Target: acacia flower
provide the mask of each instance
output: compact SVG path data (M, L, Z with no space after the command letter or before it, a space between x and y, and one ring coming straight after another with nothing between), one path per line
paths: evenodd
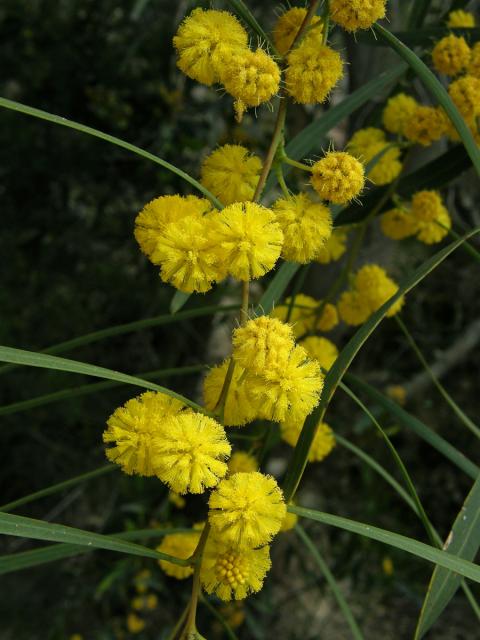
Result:
M301 342L301 346L305 349L310 357L318 362L318 363L323 370L328 371L336 360L339 354L338 350L335 344L329 340L323 337L311 336L305 339Z
M259 547L268 543L278 532L286 512L286 508L282 492L274 478L256 471L247 473L237 473L221 481L215 490L211 493L209 501L209 513L208 517L214 536L238 549Z
M441 199L440 194L434 191L422 191L416 193L412 199L411 213L417 228L417 238L425 244L434 244L439 242L447 235L451 225L451 218Z
M297 34L306 16L306 9L302 7L292 7L280 15L275 24L272 32L274 44L277 50L281 55L285 55L290 49ZM305 32L302 37L302 43L308 41L312 41L318 45L320 44L320 40L323 30L323 24L321 20L318 16L313 16L308 29Z
M315 163L312 168L311 184L320 197L335 204L345 204L360 194L364 186L365 180L364 168L361 162L348 153L331 151L326 154L325 157Z
M306 104L323 103L331 91L343 76L343 63L340 55L330 47L309 39L303 41L287 55L287 66L285 72L285 86L288 93L297 103Z
M419 105L413 112L410 118L404 128L404 135L410 141L424 146L428 146L442 137L447 132L447 123L445 115L441 109L436 107Z
M480 42L476 42L471 51L471 56L470 63L467 70L467 74L480 80Z
M405 125L411 120L418 105L417 101L413 97L403 93L399 93L389 99L386 106L383 111L382 118L383 125L387 131L396 134L404 135Z
M333 21L341 26L348 31L353 32L359 29L369 29L376 21L385 17L386 11L386 0L330 0L330 14Z
M201 533L201 530L193 530L188 533L179 533L169 534L164 537L161 543L156 549L158 551L180 559L187 559L192 556L198 544ZM194 570L192 566L181 566L163 559L158 562L163 571L169 576L181 580L185 579L192 575Z
M373 127L369 127L358 131L353 135L347 145L348 151L365 165L366 165L377 157L375 165L371 169L368 176L369 180L377 185L383 185L391 183L400 173L402 169L402 163L400 159L400 150L398 146L393 146L387 141L385 133L381 130Z
M432 52L432 58L435 69L440 73L451 76L455 76L465 69L469 63L471 55L471 50L464 38L451 34L438 41Z
M258 462L256 458L248 453L244 451L237 451L232 454L228 464L228 471L230 476L236 473L258 471Z
M347 236L348 234L346 230L342 228L334 228L331 235L327 240L325 244L316 257L315 261L321 264L327 264L339 260L344 254L346 250Z
M282 322L276 318L261 316L250 320L240 327L234 330L232 342L233 346L233 359L243 368L256 373L261 373L275 365L279 359L289 354L294 347L294 339L292 326Z
M418 226L415 219L411 214L401 210L402 209L395 208L383 214L380 220L381 229L385 236L394 240L401 240L416 234L418 230Z
M146 622L134 612L129 612L126 623L127 623L127 630L132 634L136 634L142 632L146 625Z
M480 79L469 75L466 75L451 83L448 90L450 96L464 118L468 120L476 116L480 115Z
M462 10L455 10L449 13L447 22L447 26L453 28L470 28L475 27L475 17L472 13Z
M329 455L335 446L335 439L333 431L327 423L320 422L317 427L313 441L309 451L308 462L316 462L321 461ZM281 424L281 436L284 441L291 446L295 447L298 441L303 425L303 423L289 421Z
M321 300L316 300L310 296L300 293L295 296L290 316L289 315L290 307L292 303L292 299L288 297L283 304L273 309L270 315L284 321L289 317L289 321L292 324L295 337L300 337L307 333L315 331L322 331L327 332L334 328L338 323L338 316L336 308L333 304L328 303L324 304ZM319 308L323 306L323 311L319 314Z
M240 145L227 144L220 147L206 157L202 164L201 171L201 183L218 198L225 206L237 202L252 200L262 167L261 160L246 148Z

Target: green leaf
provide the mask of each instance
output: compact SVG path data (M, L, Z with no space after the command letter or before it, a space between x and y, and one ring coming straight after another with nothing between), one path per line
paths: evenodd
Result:
M462 36L472 45L480 39L480 28L452 28L445 26L431 26L420 29L408 31L391 32L393 36L406 45L411 47L420 46L424 46L430 48L442 38L452 33L458 36ZM357 40L361 43L379 47L383 47L387 46L385 42L377 39L371 31L365 31L357 34Z
M67 119L20 103L0 97L0 106L12 110L56 124L82 132L128 150L161 166L181 178L203 194L216 208L221 209L222 205L218 199L200 183L185 172L159 157L123 140L82 124Z
M476 582L480 582L480 566L455 556L445 551L439 550L417 540L386 530L371 525L330 514L297 506L289 505L288 511L302 517L342 529L385 544L406 552L457 573Z
M470 460L462 453L418 419L407 412L395 402L352 374L347 374L346 379L349 385L367 394L385 410L393 416L404 427L409 429L425 441L469 476L475 480L480 472L480 468Z
M6 513L0 513L0 534L8 535L32 539L66 543L89 547L93 549L103 549L143 557L166 560L182 566L188 566L189 561L171 556L140 545L125 541L109 536L81 530L63 525Z
M385 316L390 307L402 296L410 291L466 240L480 231L477 229L467 234L460 240L454 242L438 252L425 262L400 284L398 292L393 296L360 327L342 350L339 356L327 374L319 405L307 418L303 427L288 468L284 486L284 491L287 503L293 498L306 466L309 452L318 424L322 419L330 401L338 385L358 352Z
M446 90L440 82L432 72L418 56L388 31L378 24L374 24L373 30L383 39L404 59L423 82L426 87L444 109L458 133L475 168L478 174L480 174L480 150L475 141L472 134Z
M204 409L192 401L168 389L142 379L98 366L50 355L22 350L4 346L0 346L0 361L21 365L51 369L75 373L117 381L164 393L183 402L187 405L205 414Z
M467 560L473 561L480 546L480 475L479 475L457 516L447 540L446 545L449 553ZM437 566L433 573L426 598L423 604L415 636L416 639L422 638L425 634L436 621L455 594L462 581L458 575Z
M177 290L174 295L171 301L170 306L170 310L171 314L176 314L184 306L191 296L191 293L187 293Z
M353 637L357 640L363 640L363 635L343 594L328 566L311 539L300 525L295 525L295 532L305 545L318 565L330 588L347 622Z
M261 43L267 45L270 50L276 57L281 58L281 56L277 50L269 37L258 22L255 17L242 0L227 0L228 3L241 18L252 30L259 38Z
M300 264L291 262L284 262L275 274L261 298L255 311L255 315L268 315L275 306L276 304L280 302L286 289L290 282L301 266Z
M412 0L412 2L408 22L408 27L413 28L421 26L428 13L429 7L430 9L431 0Z

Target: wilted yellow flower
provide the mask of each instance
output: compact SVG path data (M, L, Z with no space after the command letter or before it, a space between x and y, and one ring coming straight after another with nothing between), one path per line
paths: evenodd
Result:
M455 76L465 69L469 63L471 54L470 48L464 38L451 34L443 38L436 44L432 52L433 63L437 71L446 75Z
M222 601L239 600L246 598L249 594L257 592L262 588L264 579L271 566L269 547L265 546L258 549L246 547L239 548L235 545L229 544L222 539L210 535L205 548L200 573L201 584L207 593L217 595Z
M348 234L346 230L342 228L334 228L330 237L326 242L324 246L316 257L315 259L318 263L325 264L338 260L342 257L346 250L347 236Z
M312 167L312 173L311 182L313 187L322 199L329 201L335 204L345 204L360 194L364 186L365 180L364 168L361 162L348 153L331 151L326 154L324 158L316 162Z
M284 241L282 249L282 257L286 260L305 264L315 259L325 245L332 232L332 222L330 210L322 204L314 202L303 192L288 198L281 198L274 203L272 208L284 235Z
M158 551L180 559L187 559L192 556L198 544L201 533L201 530L193 530L188 533L179 533L169 534L165 536L161 543L156 549ZM178 565L163 559L158 562L163 571L169 576L180 580L188 578L193 572L193 567Z
M136 613L130 612L127 617L127 628L130 633L135 634L140 633L144 629L146 625L145 621L140 618Z
M401 240L416 234L418 228L414 217L409 213L397 208L396 208L383 214L380 219L381 229L385 236L394 240Z
M422 191L415 194L412 199L412 207L411 212L417 227L417 238L426 244L434 244L440 242L448 233L448 231L451 227L451 219L447 210L444 206L439 193L432 191Z
M468 120L480 114L480 79L469 75L460 78L450 84L448 91L451 98L464 118Z
M211 493L209 501L209 513L208 517L214 537L221 539L224 543L241 550L246 547L253 548L267 544L279 531L286 512L286 508L282 492L274 478L258 472L237 473L221 481L215 490Z
M417 143L423 146L428 146L442 137L447 132L447 123L445 113L440 109L435 107L419 105L415 110L406 124L404 130L405 137L412 142Z
M291 47L300 27L305 19L306 13L306 9L302 7L293 7L281 14L274 26L272 33L274 44L277 50L281 55L285 55ZM319 45L323 29L322 20L317 16L313 16L309 26L302 37L302 43L306 41L312 41Z
M330 12L332 20L344 28L345 30L353 32L359 29L369 29L376 21L385 17L386 9L386 0L330 0Z
M287 66L285 72L285 86L288 93L297 102L303 104L323 103L331 91L343 76L343 63L340 55L330 47L311 40L304 40L287 55Z
M313 441L309 451L308 458L309 462L317 462L322 460L329 455L335 446L335 438L332 430L327 423L320 422L317 427ZM289 421L281 424L281 436L284 441L291 446L295 447L297 443L303 426L303 422L299 423Z
M303 340L301 344L305 349L310 357L318 362L320 366L323 370L328 371L336 360L339 354L337 347L334 343L324 337L310 336Z
M232 342L233 346L233 359L243 368L256 373L261 373L275 365L278 359L288 355L294 347L294 339L292 326L282 322L276 318L261 316L248 321L242 326L234 330Z
M298 338L309 332L318 331L328 332L338 324L338 316L336 308L333 304L328 303L324 304L321 300L316 300L310 296L301 293L296 295L290 316L289 321L293 326L294 335ZM286 322L292 300L289 296L283 304L273 309L270 315ZM321 313L318 312L323 305L323 309Z
M414 112L418 105L417 101L414 98L403 93L399 93L389 99L386 106L383 111L383 124L387 131L397 134L403 135L406 124L413 118Z
M236 473L258 471L258 463L257 459L253 456L244 451L237 451L231 455L228 465L228 469L230 476Z
M475 18L473 14L469 12L462 10L456 10L449 13L448 17L447 26L453 28L470 28L475 27Z
M194 80L209 85L219 81L218 66L226 50L237 49L248 49L248 37L247 33L235 16L225 11L205 10L198 8L192 11L181 24L173 41L178 54L177 64L181 71Z
M204 159L201 169L201 183L225 205L237 202L252 200L262 167L261 160L246 148L240 145L227 144L220 147Z

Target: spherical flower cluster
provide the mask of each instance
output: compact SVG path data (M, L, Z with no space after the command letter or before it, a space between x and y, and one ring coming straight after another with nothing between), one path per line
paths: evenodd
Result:
M447 210L443 204L441 197L436 191L422 191L415 194L412 199L411 212L417 227L417 238L426 244L434 244L440 242L448 233L448 231L451 227L451 219Z
M285 55L290 49L307 13L305 8L301 7L293 7L281 14L275 24L272 32L274 44L277 50L281 55ZM313 42L319 45L321 36L323 31L323 24L321 20L318 16L313 16L309 27L302 37L302 43L307 42Z
M232 342L233 346L233 358L240 366L251 372L261 374L265 370L275 366L277 360L289 354L294 345L294 339L292 327L276 318L261 316L247 322L242 326L234 330Z
M338 350L335 344L329 340L323 337L311 336L305 339L301 342L301 346L304 347L310 357L318 362L322 370L328 371L336 360L339 354Z
M417 226L414 218L411 214L400 209L396 208L387 212L381 216L380 222L382 231L385 236L394 240L401 240L414 235L417 231Z
M402 164L400 158L400 149L396 146L391 145L386 138L385 134L382 130L372 127L370 127L356 132L347 145L348 151L365 165L375 160L375 164L369 171L368 177L374 184L383 185L391 183L400 173L402 169Z
M470 63L467 70L468 75L476 78L480 80L480 42L477 42L474 46L471 51L471 56Z
M404 131L407 124L413 117L415 110L418 105L417 101L412 97L403 93L399 93L389 99L385 108L384 107L382 118L385 129L390 132L395 134L404 135Z
M329 303L324 303L320 300L316 300L310 296L303 294L297 294L292 307L292 300L289 296L283 304L275 308L271 313L272 316L284 321L289 317L289 320L293 326L294 334L297 338L309 333L316 331L328 332L338 324L338 314L335 306Z
M453 28L470 28L475 27L475 18L473 14L469 12L462 10L455 10L449 13L447 22L447 26Z
M330 237L326 242L324 246L314 260L322 264L327 264L338 260L343 256L346 251L347 235L347 231L341 228L334 228Z
M173 556L180 559L187 559L192 556L197 546L201 532L198 530L193 530L189 533L179 533L169 534L164 537L161 544L157 547L157 551ZM193 572L193 566L182 566L162 559L158 561L163 571L169 576L181 580L188 578Z
M450 84L448 91L451 98L464 118L468 120L480 115L480 79L472 76L467 75L462 77Z
M326 45L308 39L303 41L287 55L287 66L285 72L285 86L288 93L297 103L306 104L322 103L341 78L343 74L343 63L339 53Z
M201 183L225 205L237 202L252 200L260 175L262 164L258 157L250 153L248 149L240 145L226 144L213 152L204 159L201 169Z
M332 20L348 31L353 32L359 29L369 29L376 21L385 17L386 11L386 0L330 0L330 11Z
M208 520L212 528L213 535L220 538L227 544L238 549L247 548L255 548L269 543L278 532L286 513L286 508L282 492L273 477L264 475L259 472L249 472L247 473L237 473L221 481L217 487L210 495Z
M332 223L330 210L322 204L314 202L304 192L289 198L282 198L276 201L272 208L283 233L284 239L281 256L286 260L305 264L315 259L324 247L332 232Z
M229 386L224 408L224 419L223 421L226 426L243 426L248 423L253 421L257 416L257 406L253 404L244 379L244 370L238 365L234 367L233 377ZM207 410L214 411L218 404L229 365L229 359L223 363L215 367L211 368L204 380L203 387L204 403Z
M404 128L404 136L413 143L417 143L423 146L428 146L442 137L447 132L447 123L445 115L441 109L429 106L423 106L419 105L414 111Z
M313 187L322 199L329 201L335 204L346 204L351 200L360 194L364 186L365 180L364 168L361 162L348 153L331 151L326 154L325 157L315 163L311 168L312 172L311 182Z
M432 58L435 69L439 72L451 76L456 76L466 68L469 63L471 54L470 48L464 38L451 34L443 38L436 44L432 52Z
M329 455L335 446L335 438L332 430L327 423L320 422L317 426L314 438L310 449L308 458L309 462L316 462L321 461ZM295 447L298 441L303 425L289 422L281 424L281 436L284 441L291 446Z
M202 586L208 594L214 594L223 601L242 600L252 593L256 593L262 588L264 579L271 566L269 547L265 546L258 549L250 547L239 548L233 544L226 543L223 538L211 535L208 540L204 551L200 573L200 579Z
M287 532L293 529L297 523L298 519L298 518L297 514L287 511L286 515L281 527L280 531L283 532Z
M248 453L244 451L237 451L231 455L228 465L228 472L230 476L236 473L258 471L258 462L256 458Z
M227 50L246 49L248 45L248 36L245 30L235 16L226 11L206 10L197 8L182 22L173 41L178 54L177 64L181 71L191 78L199 82L210 85L219 81L218 66Z
M343 293L338 303L338 310L341 317L346 323L355 326L363 323L398 291L398 287L394 281L389 278L384 269L377 265L372 264L363 266L354 277L351 289ZM390 317L398 313L403 305L404 300L402 296L387 310L386 316Z

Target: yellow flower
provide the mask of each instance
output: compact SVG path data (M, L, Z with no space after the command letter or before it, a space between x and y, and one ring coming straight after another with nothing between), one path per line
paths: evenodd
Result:
M272 207L284 236L284 241L282 251L282 257L286 260L305 264L315 259L325 245L332 232L332 222L330 210L322 204L313 202L306 194L301 193L294 196L277 200Z
M447 26L453 28L470 28L475 27L475 18L472 13L461 10L456 10L449 13L448 17Z
M448 231L451 227L451 219L448 212L442 202L440 195L434 191L422 191L415 194L412 199L412 215L418 228L417 238L426 244L434 244L440 242L448 233Z
M324 337L310 336L302 341L301 344L305 349L311 358L317 361L322 369L328 371L336 360L339 354L337 347L334 343Z
M334 228L330 237L326 242L324 246L316 257L315 259L318 263L325 264L336 261L342 257L346 250L347 236L348 234L346 230L341 228Z
M332 20L344 28L345 30L353 32L359 29L369 29L376 21L385 17L386 11L386 0L330 0L330 12Z
M107 459L119 465L125 473L149 476L156 475L152 463L152 443L157 436L160 424L169 418L178 415L186 409L185 405L178 400L162 393L150 391L126 402L124 406L117 408L107 422L107 428L103 434L103 441L108 444L113 443L114 445L106 450Z
M294 513L288 512L288 510L282 524L280 531L285 532L289 531L294 528L297 523L298 519L298 516Z
M170 491L168 495L168 501L173 504L176 508L180 509L184 508L186 504L186 500L180 495L176 492Z
M221 615L223 616L231 628L234 629L238 628L244 623L245 619L245 611L243 603L237 601L224 605L220 610Z
M279 358L289 354L294 347L294 337L291 325L282 322L276 318L261 316L247 322L242 326L234 330L232 339L233 349L232 357L243 368L259 374L275 365Z
M446 132L447 128L446 117L441 109L429 106L418 106L415 110L406 124L404 130L405 137L412 142L417 143L423 146L428 146L442 137Z
M390 557L386 556L382 561L382 568L385 575L391 577L394 573L394 566L393 562Z
M466 75L451 83L448 90L450 96L462 115L467 120L476 116L480 115L480 79L472 76Z
M335 438L332 430L326 423L320 422L317 427L313 441L309 451L308 462L316 462L321 461L329 455L335 446ZM291 446L295 447L298 441L303 425L303 423L293 422L289 422L281 424L281 436L284 441Z
M206 199L193 196L168 195L159 197L146 204L135 220L135 228L134 235L142 251L147 257L151 258L163 230L168 223L173 222L185 217L193 215L195 216L204 214L211 210L212 206L210 202Z
M434 66L437 71L446 75L455 76L459 74L462 70L466 68L469 63L471 54L470 48L464 38L451 34L443 38L436 44L432 52L432 57Z
M467 70L468 75L480 79L480 42L476 42L472 49L472 50L470 63Z
M414 98L403 93L399 93L389 99L385 108L384 107L382 119L384 127L390 132L396 134L404 135L404 131L407 124L412 118L418 105L417 101Z
M140 633L144 629L146 625L145 621L141 619L138 615L133 612L130 612L127 617L127 628L130 633L135 634Z
M364 168L358 160L348 153L344 152L336 152L332 151L327 153L324 158L316 162L312 167L312 173L311 182L313 187L322 199L329 201L335 204L345 204L360 194L364 186L365 181Z
M277 64L263 49L259 48L255 51L248 50L240 51L234 49L223 57L221 65L218 67L220 79L227 92L235 98L234 106L238 122L242 119L244 111L249 107L257 107L261 104L268 101L278 92L280 80L280 70Z
M152 262L161 266L161 277L165 282L173 284L178 290L188 293L195 292L206 292L211 288L213 283L224 279L226 275L225 265L216 251L215 231L216 227L216 213L204 215L189 216L167 224L163 231L159 236L156 247L151 257Z
M134 583L135 589L138 593L143 594L147 592L149 586L149 582L151 578L151 573L148 569L144 569L135 575L134 579Z
M331 91L343 76L343 63L340 55L330 47L309 39L303 41L287 55L287 66L285 72L285 86L288 93L297 103L306 104L323 103Z
M402 164L400 158L400 149L396 146L386 150L390 144L387 140L385 134L382 130L372 127L356 131L347 145L348 151L365 165L365 166L373 160L378 154L383 153L369 172L368 177L374 184L381 185L389 184L398 176L402 169Z
M177 64L181 71L191 78L207 85L211 85L219 80L217 67L221 61L226 49L248 49L248 37L247 33L235 16L225 11L205 10L197 8L182 22L173 41L178 54Z
M200 574L201 585L209 595L213 593L223 601L240 600L246 598L249 594L258 592L262 588L264 579L271 566L269 547L265 546L259 549L247 548L239 548L224 541L214 536L210 536L205 547Z
M335 306L329 303L324 304L322 314L318 314L320 308L323 304L321 300L316 300L310 296L303 294L297 294L290 316L289 321L293 326L294 335L298 338L309 332L318 331L329 331L335 327L338 323L338 315ZM289 311L292 298L288 297L283 304L273 309L270 315L286 322Z
M169 534L165 536L161 543L156 549L158 551L180 559L187 559L192 556L197 546L201 533L199 530L193 530L188 533L179 533ZM183 566L175 564L166 560L158 560L159 565L168 576L181 580L187 578L193 574L193 566Z
M228 469L230 476L236 473L258 471L258 463L255 457L243 451L238 451L233 453L229 461L228 465Z
M389 397L400 405L404 406L406 402L406 395L407 397L406 391L404 386L398 385L391 385L386 388L386 393Z
M382 215L380 221L381 229L385 236L394 240L401 240L416 234L418 228L414 217L400 209L393 209Z
M257 409L255 404L253 404L244 378L244 371L240 366L236 365L234 369L233 377L229 387L224 409L224 424L227 426L242 426L254 420L257 416ZM204 403L207 410L212 411L216 408L224 383L229 364L229 358L220 365L211 368L204 380L203 387Z
M157 434L152 443L153 452L152 457L152 463L157 477L164 482L174 491L179 494L192 493L203 493L205 489L214 487L227 472L227 465L224 460L229 457L231 450L223 427L213 419L201 414L192 412L185 413L170 418L159 423Z
M338 312L342 320L347 324L353 326L357 326L364 323L371 314L371 312L367 300L356 291L352 290L353 291L345 291L341 296L338 302Z
M158 597L152 593L147 595L137 596L132 600L131 604L132 608L138 611L147 610L151 610L155 609L158 605Z
M274 45L280 54L284 55L290 50L296 35L306 16L306 9L302 7L292 7L281 15L276 22L272 32ZM323 25L321 19L317 16L313 16L310 26L302 37L302 42L309 41L316 42L318 46L323 30Z
M323 379L318 363L310 359L305 349L297 345L288 355L282 355L274 366L258 375L247 372L247 376L250 392L258 404L260 415L266 419L281 422L288 418L297 419L302 419L311 412L318 403L323 386Z
M280 255L283 241L283 234L272 211L262 206L252 202L239 202L227 206L215 216L216 224L215 232L211 236L215 238L216 252L220 261L228 267L228 273L239 280L248 281L262 276L273 268Z
M286 512L286 508L282 492L274 478L257 472L235 474L221 481L216 489L211 493L209 501L209 519L213 535L236 549L253 548L269 543L273 537L279 531Z
M204 159L201 169L201 183L225 205L237 202L252 200L262 167L261 159L250 153L248 149L240 145L227 144L220 147Z

